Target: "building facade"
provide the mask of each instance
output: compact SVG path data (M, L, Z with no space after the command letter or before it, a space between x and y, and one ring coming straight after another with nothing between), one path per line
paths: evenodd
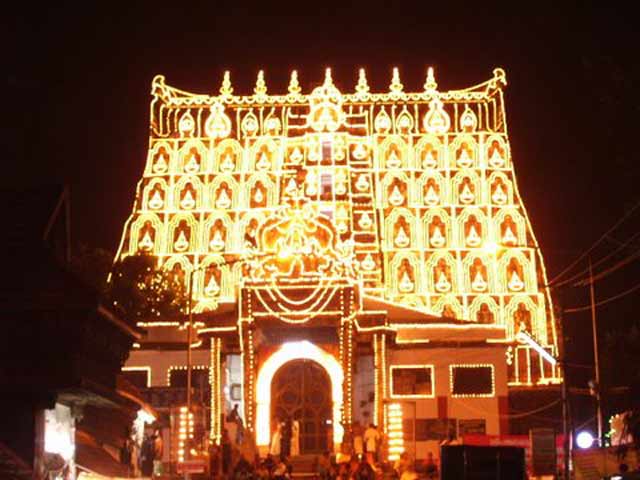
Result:
M227 72L217 95L192 94L168 86L161 75L153 80L148 155L130 218L125 225L117 258L143 253L155 255L161 266L190 286L194 316L193 365L202 378L200 392L211 440L220 441L226 410L238 403L246 426L261 451L267 451L276 418L300 418L302 452L349 449L353 424L375 424L381 429L391 459L404 449L424 457L431 442L466 433L507 434L511 389L544 389L561 382L560 371L550 358L558 354L559 336L547 284L543 259L518 191L508 138L503 95L505 72L497 68L489 81L461 90L440 92L430 68L421 91L406 92L395 68L387 93L372 93L361 69L353 94L339 90L328 69L323 82L310 93L303 93L294 70L286 94L270 95L261 71L252 95L235 95ZM187 323L159 317L139 323L149 334L129 359L126 369L153 389L169 390L185 383ZM165 392L166 408L181 400Z

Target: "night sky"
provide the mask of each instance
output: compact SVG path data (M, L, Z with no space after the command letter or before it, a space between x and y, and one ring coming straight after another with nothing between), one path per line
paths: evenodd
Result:
M164 74L168 84L191 92L216 93L224 70L231 70L235 93L251 93L258 69L264 69L269 92L285 92L291 69L298 69L304 92L322 80L325 67L332 66L334 81L342 91L353 91L359 67L365 67L372 90L387 91L392 67L399 66L405 90L421 91L427 66L433 66L441 90L464 88L491 78L493 67L503 67L507 72L506 107L512 152L521 192L552 279L640 199L639 183L640 45L630 11L573 6L544 9L541 4L516 15L475 2L464 8L436 8L429 1L355 4L310 2L282 5L236 1L230 4L209 1L196 6L191 2L173 2L167 7L138 1L126 6L76 4L37 6L24 2L4 14L3 65L4 101L1 186L18 187L58 181L70 185L72 198L73 242L115 251L144 166L148 136L150 81L156 73ZM592 363L589 312L565 316L568 355L578 363ZM640 299L640 290L598 311L602 331L619 331L637 319L633 304ZM598 297L606 298L640 282L640 269L637 261L595 284ZM639 211L592 253L597 260L638 230ZM567 288L554 292L558 304L569 307L588 303L588 289ZM601 267L608 267L634 250L627 249ZM574 382L583 387L584 371ZM587 267L583 261L574 272Z

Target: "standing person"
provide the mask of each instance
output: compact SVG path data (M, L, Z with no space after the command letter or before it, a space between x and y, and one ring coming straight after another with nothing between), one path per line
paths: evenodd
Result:
M120 450L120 461L123 465L127 467L127 471L130 476L132 472L132 441L129 435L125 439L124 443Z
M271 440L270 451L270 455L275 459L280 457L281 453L282 428L280 422L276 418L276 426Z
M232 410L226 415L225 420L225 428L227 429L229 441L237 445L238 431L238 427L237 418L239 417L239 413L237 409L237 403Z
M393 467L396 473L399 479L405 471L410 467L410 462L409 457L407 452L403 452L395 463Z
M331 461L330 454L327 450L319 459L317 463L317 472L320 480L333 480L335 476L335 472Z
M376 474L371 465L363 459L359 464L358 468L356 472L356 480L375 480Z
M427 479L431 480L437 478L438 474L438 468L434 460L432 452L428 452L427 457L425 464L425 471Z
M217 445L213 442L211 442L208 447L209 459L209 473L211 479L216 479L220 477L220 451Z
M153 440L151 435L146 435L142 445L141 458L141 466L142 476L151 477L153 473L154 451L154 447Z
M232 436L231 438L235 443L238 446L242 444L244 431L243 421L238 410L239 406L238 404L235 404L232 410L228 414L226 418L226 422L235 425L235 432L232 432Z
M290 457L291 451L292 425L290 417L287 417L284 422L282 431L281 450L281 454L286 458Z
M236 435L236 443L238 446L242 445L244 438L244 427L242 418L238 415L236 418L236 428L237 426Z
M275 466L273 470L273 480L287 480L290 478L287 466L280 457L275 459Z
M352 429L353 441L353 445L354 453L358 460L362 460L364 455L364 447L363 434L362 427L357 420L353 425Z
M294 417L291 427L291 445L290 452L291 456L296 456L300 455L300 425L299 421Z
M234 404L234 406L230 412L228 413L226 421L229 422L236 422L236 419L240 416L238 410L239 406L238 404Z
M378 446L380 439L380 435L377 429L372 422L366 430L365 429L364 438L365 448L368 462L373 463L378 461L377 454Z
M232 459L232 451L231 444L229 438L228 431L225 429L223 429L221 443L222 441L222 472L225 479L230 472L231 463Z
M158 476L162 475L162 466L163 444L162 435L160 429L156 429L153 438L154 459L153 462L153 475Z
M131 438L132 445L131 452L131 464L132 476L135 478L140 476L140 447L137 441L135 434Z

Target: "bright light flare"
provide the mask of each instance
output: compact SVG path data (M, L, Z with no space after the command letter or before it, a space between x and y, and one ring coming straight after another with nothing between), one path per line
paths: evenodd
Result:
M592 447L595 439L591 433L587 431L581 431L576 437L576 443L579 448L584 449L588 449Z

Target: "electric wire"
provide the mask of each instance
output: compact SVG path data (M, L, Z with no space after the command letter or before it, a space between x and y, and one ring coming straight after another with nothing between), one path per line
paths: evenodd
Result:
M592 278L588 277L574 284L574 286L584 286L588 285L593 282L594 283L616 271L630 263L640 257L640 249L638 251L623 259L611 267L595 275L594 274Z
M590 247L549 282L548 282L551 287L562 277L570 271L580 262L585 258L603 241L632 215L640 206L640 201L639 201L629 210L611 227Z
M618 247L613 251L604 257L600 259L596 262L592 264L592 268L597 267L614 256L628 246L632 242L636 240L640 235L640 231L638 231L623 243L618 241ZM556 288L570 283L576 281L578 282L587 279L589 276L589 269L588 267L583 270L570 277L559 282L554 284Z
M620 293L606 299L598 302L594 304L594 307L598 307L615 301L640 289L640 282L632 287ZM591 310L591 304L583 306L566 309L562 309L564 313L576 313Z
M500 418L511 418L509 419L523 418L548 409L556 405L563 400L559 398L547 404L541 406L532 410L522 412L518 412L513 414L498 414L497 416ZM476 413L485 413L486 415L486 410L476 407L472 405L460 398L455 398L455 401L460 403L470 410Z

